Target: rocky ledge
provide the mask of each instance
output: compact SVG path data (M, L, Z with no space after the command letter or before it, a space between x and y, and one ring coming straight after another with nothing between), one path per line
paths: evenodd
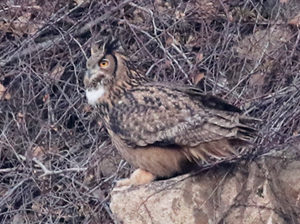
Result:
M147 185L122 189L114 189L111 194L111 202L110 207L117 220L121 223L128 224L181 224L215 224L219 223L242 224L283 224L300 223L300 149L298 145L291 145L283 150L270 152L266 155L259 157L253 161L246 164L242 162L234 165L226 166L221 166L193 175L185 175L162 181L157 181Z

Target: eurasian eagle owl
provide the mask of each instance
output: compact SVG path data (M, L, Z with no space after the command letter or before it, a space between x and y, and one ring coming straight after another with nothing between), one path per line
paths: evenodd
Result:
M174 175L189 171L197 166L201 166L219 161L228 160L239 156L244 152L241 152L242 146L252 141L256 131L248 124L256 120L255 119L242 115L240 109L227 103L221 99L210 95L204 95L196 87L152 82L139 72L128 68L126 57L117 50L117 42L107 42L101 47L93 47L86 65L87 69L84 79L84 83L86 90L86 96L89 104L94 105L99 112L113 143L122 156L137 169L130 178L119 181L117 185L137 185L150 182L158 177L170 177Z

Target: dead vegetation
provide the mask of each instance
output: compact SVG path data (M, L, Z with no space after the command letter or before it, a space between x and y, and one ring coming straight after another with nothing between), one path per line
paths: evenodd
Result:
M113 223L114 219L109 209L109 193L116 179L129 174L130 167L121 160L111 145L106 133L97 117L97 113L86 103L82 81L91 43L103 40L107 36L118 38L124 50L134 65L155 80L168 80L174 82L197 84L203 91L215 94L242 108L249 114L263 120L255 148L259 156L274 150L279 150L299 138L300 112L300 44L299 19L300 5L296 0L264 1L254 0L234 1L220 0L216 1L178 0L135 1L131 0L93 1L72 1L9 0L0 2L0 186L0 223Z

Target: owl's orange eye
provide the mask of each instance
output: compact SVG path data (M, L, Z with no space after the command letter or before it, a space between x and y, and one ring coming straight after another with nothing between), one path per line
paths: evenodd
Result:
M99 66L102 68L104 68L108 67L109 63L107 60L102 60L99 62Z

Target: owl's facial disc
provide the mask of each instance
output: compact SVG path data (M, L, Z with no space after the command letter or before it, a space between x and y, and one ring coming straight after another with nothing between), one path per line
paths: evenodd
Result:
M116 72L118 67L117 58L116 56L105 51L104 55L102 51L97 51L97 48L96 51L92 52L91 57L87 61L86 65L87 71L84 78L84 83L86 90L86 96L89 104L94 105L100 102L106 92L112 87L116 77Z

